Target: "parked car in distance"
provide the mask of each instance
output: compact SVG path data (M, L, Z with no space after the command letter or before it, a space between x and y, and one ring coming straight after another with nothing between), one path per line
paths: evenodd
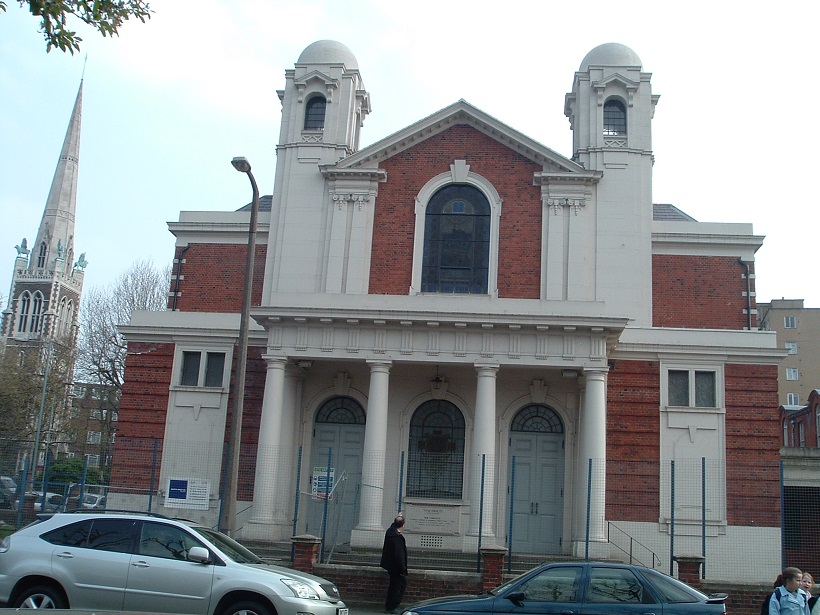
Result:
M12 509L16 508L17 492L17 484L15 480L8 476L0 476L0 508L7 509Z
M192 523L144 513L75 511L45 517L0 540L0 602L11 608L47 608L217 615L350 615L334 584L319 577L283 567L268 565L239 543L215 530Z
M43 512L52 513L60 510L63 504L64 496L58 493L46 492L45 505L43 507L43 496L42 492L34 492L29 494L29 496L35 498L33 502L33 510L36 512Z
M548 564L534 569L482 595L444 597L419 602L405 609L404 615L452 615L457 614L486 615L503 613L551 615L615 615L651 613L667 615L718 615L726 612L726 594L708 596L675 579L653 569L634 565L610 563L579 562L573 563Z
M104 509L106 504L106 496L99 494L86 493L83 497L82 508L88 510L97 510Z

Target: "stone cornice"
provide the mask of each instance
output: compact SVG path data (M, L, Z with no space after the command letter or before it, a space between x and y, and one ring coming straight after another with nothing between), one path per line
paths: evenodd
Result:
M382 182L387 182L387 174L385 170L378 168L338 168L333 165L320 165L319 170L326 179L336 180L340 179Z

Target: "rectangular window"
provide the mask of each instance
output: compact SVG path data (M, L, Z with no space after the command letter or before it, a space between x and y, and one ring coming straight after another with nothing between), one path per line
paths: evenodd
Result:
M799 394L795 393L787 393L787 405L799 405L800 403L799 398Z
M790 316L784 316L784 327L788 329L795 329L796 327L796 317L792 315L788 315Z
M101 432L97 432L89 431L87 434L87 444L101 444Z
M793 355L797 354L797 342L785 342L785 347L788 351L788 354Z
M182 351L182 364L180 378L180 384L184 386L200 386L218 388L222 388L226 353L222 352L209 352L203 353L198 351ZM203 359L204 354L204 366L202 365Z
M786 379L791 381L795 381L799 379L799 375L798 368L788 367L790 368L786 368Z
M180 384L184 386L197 386L199 381L199 376L201 353L199 352L184 351L182 354L182 366Z
M204 387L222 387L223 381L223 375L225 359L225 353L218 353L208 352L206 362L205 380Z
M668 370L668 405L682 407L692 406L700 408L713 408L717 406L716 382L716 375L714 371L689 370Z

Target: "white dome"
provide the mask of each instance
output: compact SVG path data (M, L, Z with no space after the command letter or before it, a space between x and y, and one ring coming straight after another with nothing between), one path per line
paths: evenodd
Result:
M641 67L642 63L637 54L631 49L623 44L615 43L605 43L594 48L584 58L579 69L580 72L587 72L591 66L606 66Z
M342 64L348 69L358 69L358 63L354 55L348 47L336 41L330 40L320 40L309 45L300 55L297 64Z

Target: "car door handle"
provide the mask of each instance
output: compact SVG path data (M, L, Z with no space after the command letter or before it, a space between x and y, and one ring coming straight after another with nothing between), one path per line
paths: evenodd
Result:
M72 553L70 552L61 552L56 554L57 557L68 559L72 559L74 557Z
M132 566L137 567L142 567L146 568L151 567L149 563L143 560L139 560L131 563Z
M561 615L574 615L574 611L572 610L563 610L559 612L560 614Z

